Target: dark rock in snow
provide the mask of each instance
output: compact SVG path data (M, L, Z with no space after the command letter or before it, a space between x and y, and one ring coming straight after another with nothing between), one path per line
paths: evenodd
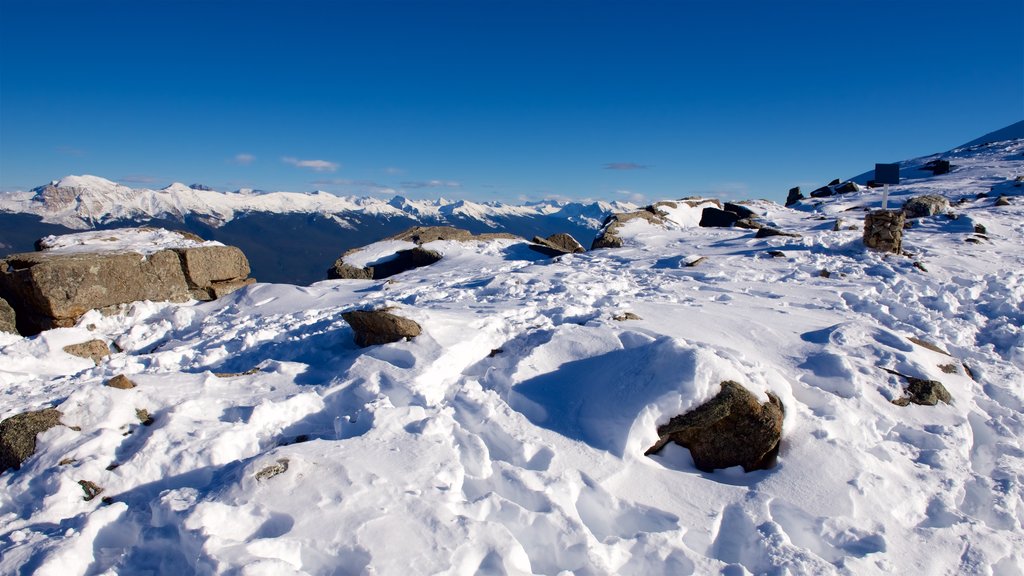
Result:
M60 424L61 412L52 408L42 410L24 413L13 416L0 423L0 473L10 468L19 469L22 463L35 453L36 447L36 435Z
M855 192L860 190L859 186L853 181L848 181L835 187L834 190L836 194L843 194L848 193Z
M63 348L64 352L77 357L92 359L97 366L102 360L110 355L110 350L107 344L101 340L95 339L83 343L68 345Z
M999 196L995 202L994 205L998 207L1006 206L1010 206L1011 204L1009 200L1006 196Z
M922 166L920 170L931 171L935 176L949 173L952 167L948 160L937 159L929 162Z
M332 268L328 270L328 279L384 279L409 270L429 265L441 260L442 256L436 252L418 246L412 249L396 252L393 258L380 263L362 268L358 268L345 263L343 256L337 260Z
M797 203L801 200L805 198L801 191L799 186L790 189L785 203L787 207Z
M774 236L801 237L801 235L797 233L785 232L774 228L768 227L761 227L756 234L754 238L764 238Z
M642 318L636 314L632 312L625 312L613 316L613 320L617 321L642 320Z
M908 385L905 390L907 396L891 401L898 406L905 406L912 404L932 406L937 405L940 401L948 404L952 404L952 397L948 391L941 382L933 380L926 380L913 377L903 376L908 380Z
M738 215L740 219L752 218L758 216L754 211L740 204L726 202L723 207L724 210Z
M834 193L833 189L829 186L824 186L811 192L811 197L816 198L831 197Z
M703 210L699 226L704 227L731 227L741 218L737 214L733 212L711 207L706 207Z
M413 338L421 334L421 327L415 321L392 314L385 310L360 310L347 312L342 315L344 319L354 330L356 344L361 347L390 343Z
M682 415L674 417L665 425L658 427L659 441L644 453L648 455L660 451L668 442L673 441L689 449L697 468L707 472L739 465L747 472L770 467L779 450L784 412L784 408L779 398L769 392L769 402L759 403L756 397L742 385L732 381L724 381L718 394L706 403Z
M106 386L118 389L131 389L137 386L136 384L123 374L119 374L107 381Z

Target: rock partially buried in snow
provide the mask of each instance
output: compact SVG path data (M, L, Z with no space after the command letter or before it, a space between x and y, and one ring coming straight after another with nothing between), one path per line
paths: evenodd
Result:
M16 318L14 310L5 299L0 298L0 332L17 333L16 324Z
M415 321L395 315L385 310L360 310L343 313L343 318L353 329L355 333L355 341L358 346L363 347L390 343L413 338L421 334L421 327Z
M564 254L577 253L581 253L585 252L585 248L572 236L566 233L557 233L544 238L537 236L534 237L529 247L537 252L554 257Z
M106 386L118 389L131 389L136 387L136 384L123 374L120 374L107 381Z
M418 246L408 250L402 250L395 253L392 259L361 268L345 263L345 256L360 250L349 251L335 262L333 266L328 271L328 279L384 279L409 270L430 265L441 260L442 256L437 252Z
M102 360L110 355L110 350L107 344L101 340L95 339L83 343L68 345L63 348L64 352L77 357L92 359L97 366Z
M19 469L22 463L35 453L36 447L36 435L60 424L61 412L52 408L42 410L24 413L13 416L0 423L0 474L9 468Z
M642 219L653 225L664 226L664 219L653 211L643 210L638 211L625 213L616 213L609 215L606 219L602 230L592 243L591 250L606 248L618 248L623 246L623 241L618 232L625 223L637 219Z
M416 226L387 238L387 240L405 240L420 244L441 240L467 241L476 240L511 239L518 239L516 235L505 233L488 233L476 235L467 230L446 226Z
M239 249L203 241L194 235L153 228L126 228L47 237L37 242L40 252L10 255L0 262L0 292L4 293L17 313L20 331L28 336L49 328L73 326L84 313L90 310L144 300L161 301L210 300L231 292L256 280L246 278L249 272L248 260Z
M646 456L656 453L671 441L688 448L698 469L706 472L741 465L747 472L770 467L779 449L784 413L784 408L779 398L768 392L769 402L759 403L756 397L743 386L733 381L724 381L718 394L706 403L682 415L674 417L665 425L658 427L659 441L645 452Z

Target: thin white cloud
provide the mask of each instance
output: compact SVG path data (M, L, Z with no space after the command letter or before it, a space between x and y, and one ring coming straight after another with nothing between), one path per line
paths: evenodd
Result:
M244 165L249 165L255 160L255 156L251 154L245 153L240 153L235 155L233 160L235 164Z
M621 195L625 196L628 201L634 203L642 203L646 202L647 197L645 194L631 191L629 190L617 190L616 192Z
M405 171L404 169L396 167L388 167L384 169L384 173L391 175L399 175L404 173Z
M420 181L413 181L403 182L399 185L403 188L411 189L434 188L460 188L462 183L455 181L436 180Z
M318 172L336 172L340 166L340 164L324 160L304 160L291 157L283 157L282 161L297 167L308 169Z

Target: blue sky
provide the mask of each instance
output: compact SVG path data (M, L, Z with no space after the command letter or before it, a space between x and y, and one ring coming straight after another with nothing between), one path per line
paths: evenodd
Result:
M69 174L95 174L138 187L161 187L173 181L204 183L218 189L325 190L342 194L377 194L515 201L553 197L652 200L699 194L782 199L790 186L816 187L836 177L850 177L881 163L942 151L1024 118L1024 0L912 1L835 0L761 2L717 1L642 2L377 1L371 2L259 1L99 1L0 0L0 190L27 189Z

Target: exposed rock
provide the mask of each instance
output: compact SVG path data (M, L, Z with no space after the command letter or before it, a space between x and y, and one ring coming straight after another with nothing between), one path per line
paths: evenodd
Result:
M403 240L421 244L439 240L469 241L476 240L511 239L516 239L520 237L506 233L488 233L475 235L466 230L448 226L416 226L385 239L390 240Z
M668 214L665 210L661 210L661 207L666 207L672 209L678 209L678 203L671 201L660 201L644 207L644 209L658 216L664 216Z
M935 176L949 173L952 167L948 160L937 159L929 162L922 166L920 170L931 171Z
M759 216L754 211L740 204L725 202L723 209L726 211L734 213L741 219L746 219Z
M288 471L289 459L285 458L280 458L276 463L263 468L255 474L255 479L258 481L263 481Z
M16 307L19 329L24 334L32 335L49 328L73 326L82 315L89 310L141 300L166 301L186 301L189 297L188 287L177 255L169 250L146 256L136 253L90 253L52 254L45 252L15 254L0 262L0 290L12 296L12 302Z
M162 250L147 254L127 250L65 251L47 249L48 244L42 242L38 244L44 251L11 255L0 262L0 292L4 293L16 311L19 331L29 336L49 328L73 326L85 312L142 300L163 301L185 301L191 297L207 300L222 296L256 280L246 278L249 272L248 260L238 248L223 246L194 246ZM202 240L192 235L177 233L183 241Z
M137 386L135 383L123 374L119 374L107 381L106 386L118 389L131 389Z
M42 410L23 413L11 417L0 423L0 474L9 468L19 469L22 463L35 453L36 447L36 435L60 424L61 412L52 408Z
M617 321L642 320L642 318L636 314L631 312L625 312L613 316L613 320Z
M797 203L805 198L801 191L799 186L790 189L785 203L787 207Z
M835 194L833 190L830 186L824 186L811 192L811 198L818 198L829 197Z
M136 416L140 423L145 426L152 426L155 422L154 417L149 413L147 409L141 408L136 410Z
M328 279L384 279L406 271L436 263L443 258L440 253L417 246L411 249L396 252L392 259L370 266L360 268L344 263L345 256L362 249L351 250L337 260L332 268L328 270Z
M650 211L644 210L625 213L613 213L606 218L603 229L592 243L591 250L603 248L617 248L622 246L623 242L618 232L625 223L637 219L643 219L654 225L663 226L664 222L662 217Z
M703 208L703 210L699 226L704 227L731 227L740 219L739 215L733 212L711 207Z
M97 366L102 360L110 355L110 350L107 344L101 340L95 339L83 343L68 345L63 348L64 352L77 357L92 359Z
M77 482L82 487L84 494L83 500L90 501L103 492L103 488L93 482L86 480L81 480Z
M908 218L916 218L932 216L946 212L949 208L949 202L944 196L936 195L923 195L908 199L903 206L903 211Z
M761 227L755 235L755 238L764 238L774 236L801 237L801 235L797 233L785 232L774 228L768 227Z
M860 188L854 181L848 181L839 185L834 188L834 192L837 194L843 194L847 193L856 192L860 190Z
M701 256L686 262L685 267L695 267L707 261L707 257Z
M659 441L644 453L648 455L660 451L668 442L673 441L689 449L697 468L707 472L717 469L741 465L747 472L770 467L779 450L784 412L784 408L779 398L769 392L769 402L761 404L754 395L741 385L732 381L724 381L718 394L706 403L682 415L674 417L666 424L658 428Z
M735 226L739 228L750 229L761 229L765 225L751 218L741 218L735 222Z
M947 351L937 345L927 341L914 337L908 337L908 340L913 343L932 351L948 356L952 355Z
M995 202L994 205L998 207L1006 206L1010 206L1011 204L1009 200L1006 196L999 196Z
M782 251L775 250L771 250L766 253L773 258L784 257L785 257L785 253Z
M421 334L421 327L415 321L392 314L385 310L359 310L347 312L342 315L344 319L354 330L356 344L361 347L390 343L413 338Z
M5 299L0 298L0 332L17 333L15 312Z
M199 246L201 247L177 248L173 250L178 256L192 297L201 300L211 300L229 293L256 281L248 278L250 268L247 258L241 250L232 246Z
M952 397L942 383L934 380L928 380L905 376L908 382L908 385L905 390L906 396L891 401L898 406L906 406L912 403L914 404L932 406L937 405L940 401L948 404L952 404Z
M831 187L840 185L841 180L837 178L838 179L834 179L827 185Z
M585 248L572 236L566 233L557 233L544 238L537 236L534 237L529 247L534 250L546 255L555 256L572 253L581 253L585 252Z
M863 239L864 244L869 248L899 254L902 250L902 235L906 217L904 212L895 210L874 210L865 216Z

